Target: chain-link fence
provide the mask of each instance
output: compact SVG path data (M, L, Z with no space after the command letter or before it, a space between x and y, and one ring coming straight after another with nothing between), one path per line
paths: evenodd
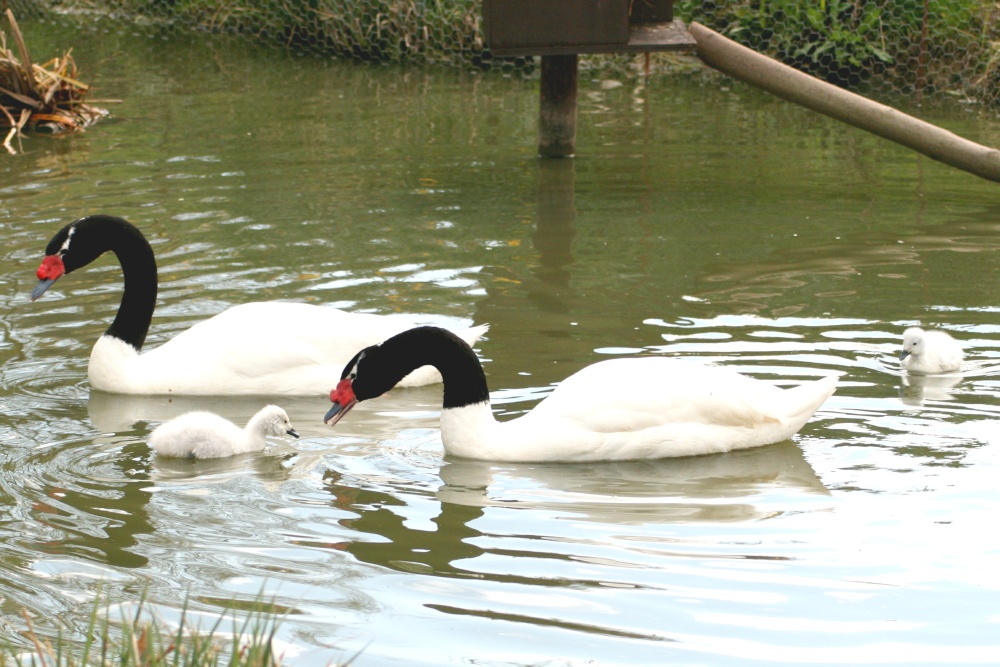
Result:
M841 87L870 89L876 93L927 96L941 93L977 98L986 103L995 103L1000 92L1000 75L997 71L997 52L992 40L998 5L978 0L731 0L717 1L683 0L679 11L687 21L695 20L751 48Z
M673 12L679 20L699 22L747 46L828 81L880 97L904 95L919 97L950 95L994 105L1000 97L1000 48L993 43L997 4L986 0L678 0ZM93 19L94 13L163 30L210 30L241 34L270 45L300 52L378 61L440 63L479 67L533 68L532 58L516 60L494 58L486 51L482 31L481 0L5 0L14 10L27 13L54 12Z

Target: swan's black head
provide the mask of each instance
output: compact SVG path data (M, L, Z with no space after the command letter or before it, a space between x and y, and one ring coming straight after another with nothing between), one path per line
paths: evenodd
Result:
M363 349L358 353L345 365L340 381L330 394L330 399L333 404L324 417L324 422L329 422L332 427L343 418L357 402L379 396L391 389L395 382L388 383L387 379L379 377L385 375L374 368L369 371L365 360L370 351L380 348L380 344Z
M141 233L130 223L121 218L104 215L95 215L82 218L66 225L55 234L46 246L44 258L36 273L39 282L32 291L31 298L35 300L44 294L47 289L61 277L92 262L105 252L113 249L115 241L123 237L142 237Z
M72 270L66 266L66 262L64 257L69 250L76 231L76 221L63 227L47 244L43 261L35 273L39 281L30 295L33 301L40 297L59 278Z
M472 348L456 334L442 328L431 326L422 326L410 329L357 353L345 366L338 385L330 394L333 405L323 418L334 426L358 402L377 397L387 392L409 373L425 365L432 365L441 373L444 385L443 408L450 408L488 401L489 393L482 367Z

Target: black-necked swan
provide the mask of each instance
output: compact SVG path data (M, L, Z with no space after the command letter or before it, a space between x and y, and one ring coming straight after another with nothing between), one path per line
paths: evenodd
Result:
M412 369L425 363L437 367L443 376L443 407L440 420L442 439L446 453L465 458L514 462L635 460L720 453L783 441L795 434L836 389L837 377L827 377L785 390L762 380L753 379L726 368L661 357L622 358L595 363L568 377L529 413L509 421L497 422L492 412L484 370L470 346L449 331L435 327L417 327L360 351L345 367L339 383L330 395L333 405L323 419L334 425L358 402L380 396Z
M67 224L48 243L31 299L38 299L58 278L90 263L109 250L117 256L123 270L124 292L113 323L94 345L87 372L93 389L122 394L239 395L326 395L330 380L358 350L415 325L395 317L347 312L333 308L300 303L272 301L240 304L195 325L160 346L140 354L151 322L157 294L157 269L152 249L140 230L122 218L95 214ZM415 386L440 381L438 372L427 366L407 378L403 386ZM486 325L465 329L458 333L472 345L487 329Z
M910 372L926 374L951 373L961 370L964 356L961 344L944 331L938 330L924 330L918 327L910 327L903 332L903 344L899 357L903 369Z
M267 445L266 436L290 435L295 438L299 437L293 428L285 411L278 406L268 405L255 414L243 429L215 413L203 411L193 411L181 415L156 427L150 435L148 443L159 456L207 459L227 457L262 449Z

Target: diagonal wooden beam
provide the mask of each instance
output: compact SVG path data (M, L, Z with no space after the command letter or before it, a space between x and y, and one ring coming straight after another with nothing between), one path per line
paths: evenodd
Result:
M1000 182L1000 151L965 139L949 131L885 105L827 83L745 47L698 23L692 23L688 28L696 42L697 54L706 64L731 76L761 88L777 96L912 149L933 159L992 181Z

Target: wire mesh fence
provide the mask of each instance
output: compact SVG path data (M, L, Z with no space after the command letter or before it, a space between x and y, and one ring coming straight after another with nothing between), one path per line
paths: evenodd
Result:
M999 6L987 0L677 0L674 15L685 22L697 21L742 44L837 85L879 96L943 97L955 96L993 106L1000 98L1000 45L994 43ZM531 71L535 64L532 58L508 59L491 57L483 38L481 0L0 0L24 15L52 12L92 19L96 13L110 20L130 21L157 30L206 30L239 34L273 47L288 48L295 52L381 62L445 63L463 66ZM583 62L602 62L598 56Z
M978 98L987 103L996 103L998 93L997 50L992 41L998 5L980 0L749 0L720 2L684 0L681 11L686 20L696 20L749 47L834 84L849 88L862 88L884 94L921 96L944 94Z

